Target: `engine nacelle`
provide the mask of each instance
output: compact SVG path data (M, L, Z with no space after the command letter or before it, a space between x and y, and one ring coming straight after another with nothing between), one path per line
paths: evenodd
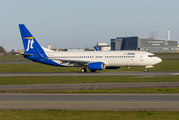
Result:
M96 62L92 63L89 63L88 66L89 70L104 70L105 68L105 64L102 62Z

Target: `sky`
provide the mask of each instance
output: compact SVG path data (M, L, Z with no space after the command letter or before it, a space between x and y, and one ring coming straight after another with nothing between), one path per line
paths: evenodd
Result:
M138 36L144 38L150 38L150 30L157 31L157 39L168 39L168 29L170 32L171 40L179 40L179 0L0 0L0 46L4 47L5 50L9 51L13 49L18 50L23 49L22 39L21 38L18 25L23 23L40 44L42 46L47 48L49 44L54 48L64 49L65 48L91 48L98 43L108 43L110 46L110 39L113 39L117 37L123 37Z

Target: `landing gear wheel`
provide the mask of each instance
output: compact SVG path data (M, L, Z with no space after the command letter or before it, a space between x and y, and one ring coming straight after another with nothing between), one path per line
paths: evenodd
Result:
M87 72L87 69L86 68L82 68L81 71L82 73Z
M147 72L148 72L148 69L146 67L144 71Z
M96 70L91 70L91 72L96 72Z

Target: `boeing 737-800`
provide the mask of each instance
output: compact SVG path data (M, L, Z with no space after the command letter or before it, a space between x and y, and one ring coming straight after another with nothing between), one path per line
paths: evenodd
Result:
M23 54L24 57L31 60L35 62L37 62L50 65L64 67L82 67L81 72L87 72L87 67L91 72L95 72L96 70L113 69L118 69L121 67L136 67L140 66L141 67L145 67L145 71L148 71L148 69L161 62L162 60L158 57L151 53L143 51L128 50L122 51L93 51L73 52L59 51L55 51L42 47L36 40L28 30L25 26L24 24L20 24L19 26L25 52Z

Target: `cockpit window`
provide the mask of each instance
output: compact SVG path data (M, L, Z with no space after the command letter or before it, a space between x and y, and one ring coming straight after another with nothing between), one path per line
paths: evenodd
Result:
M155 55L148 55L148 57L155 57Z

